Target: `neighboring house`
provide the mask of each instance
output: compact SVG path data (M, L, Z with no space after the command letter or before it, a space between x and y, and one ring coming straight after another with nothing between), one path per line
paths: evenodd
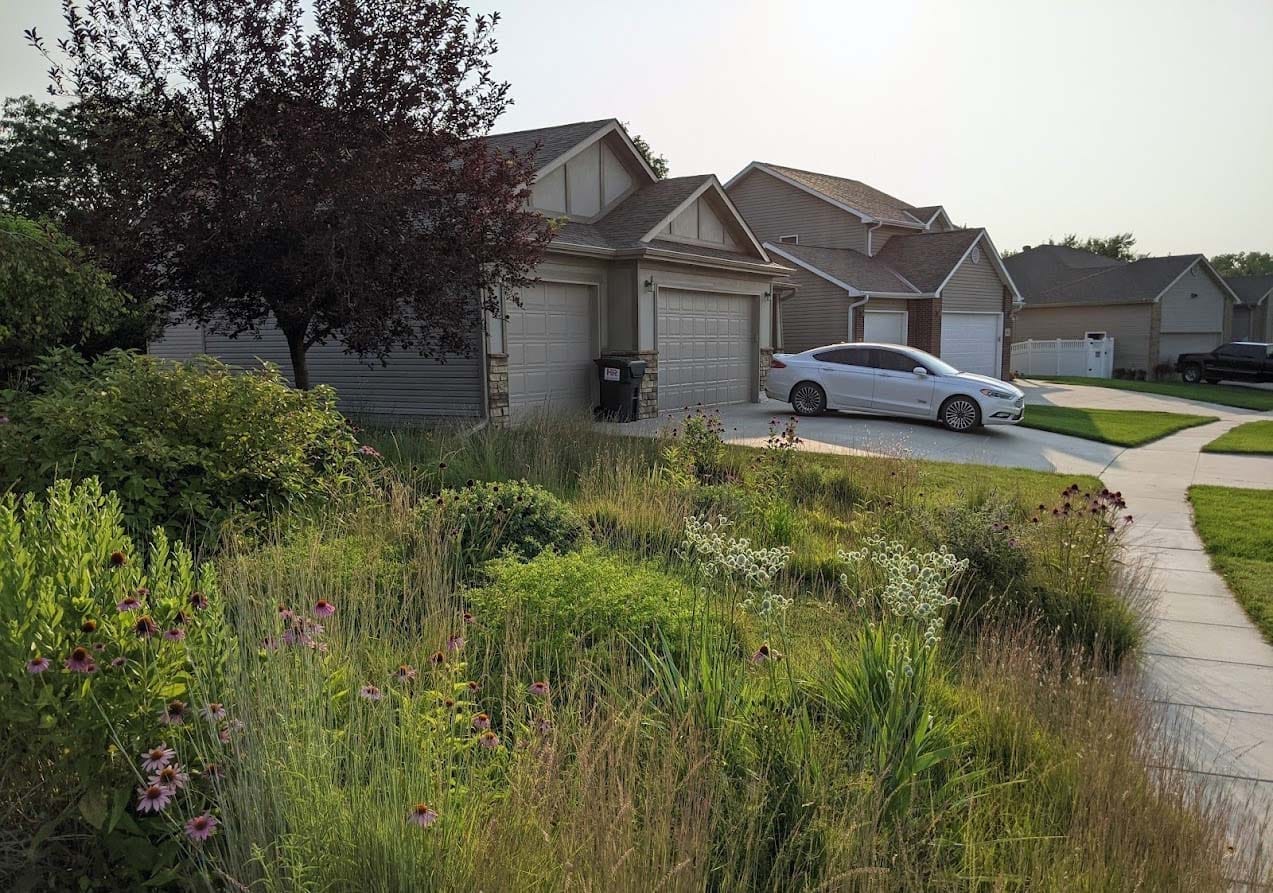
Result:
M1148 258L1128 263L1066 246L1045 245L1029 248L1005 261L1026 302L1017 318L1014 335L1019 340L1078 339L1089 337L1114 338L1113 367L1153 373L1159 367L1173 364L1179 353L1211 350L1230 338L1233 309L1238 297L1201 254Z
M955 228L942 206L914 206L855 180L754 161L726 183L727 192L775 260L796 268L790 280L795 292L780 303L780 349L792 353L829 343L865 340L907 344L938 355L962 369L998 377L1007 376L1013 310L1021 298L986 230Z
M1226 277L1225 281L1242 302L1234 307L1231 339L1273 343L1273 313L1269 312L1273 299L1273 274L1254 276Z
M616 119L608 119L486 137L498 150L537 151L531 205L561 224L535 273L538 282L504 304L505 316L487 319L474 355L438 361L395 350L385 366L358 361L335 342L310 349L311 381L333 385L347 411L374 415L428 417L459 416L501 418L527 409L588 410L598 402L595 359L602 354L643 357L650 366L641 388L642 416L695 404L709 405L758 400L771 354L775 281L792 271L769 258L713 174L659 180ZM152 354L182 359L204 352L243 367L264 358L289 371L285 342L277 330L230 340L187 323L171 327L151 348Z

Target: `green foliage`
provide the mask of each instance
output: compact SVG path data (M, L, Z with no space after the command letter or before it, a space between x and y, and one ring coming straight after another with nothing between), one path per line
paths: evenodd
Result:
M924 524L929 539L934 547L944 545L955 555L969 562L971 572L968 576L967 593L973 598L962 598L958 613L965 617L978 614L989 600L1008 595L1024 587L1028 581L1031 559L1025 544L1013 532L1019 519L1012 505L997 497L980 504L957 504L937 508L927 515Z
M663 441L661 453L665 473L674 484L684 487L721 482L727 476L726 447L722 436L724 427L716 410L706 411L699 408L686 415L682 423L660 432L660 437Z
M569 666L595 646L636 646L666 641L678 645L689 627L695 604L694 590L651 565L629 561L617 555L590 548L564 555L546 551L526 564L511 558L498 559L487 566L491 582L468 594L481 636L494 648L504 643L506 636L513 632L529 649L528 663L543 674Z
M1130 261L1139 260L1149 255L1143 254L1136 254L1133 250L1137 240L1131 232L1117 233L1107 237L1089 237L1081 240L1075 233L1067 234L1059 242L1049 238L1048 244L1075 248L1117 260Z
M33 363L38 355L58 346L75 347L93 354L113 346L141 346L152 319L147 306L115 288L109 275L94 265L79 247L50 224L39 225L20 217L0 215L0 381Z
M165 741L184 763L191 735L216 729L195 713L208 699L199 693L216 691L230 643L212 570L208 565L196 567L189 551L157 530L148 555L135 548L124 531L120 501L91 478L75 486L61 479L44 496L4 497L0 507L0 669L0 713L6 725L0 749L0 799L13 804L31 844L30 858L38 866L44 844L57 850L68 832L92 834L112 860L120 860L139 874L124 874L140 880L165 867L175 851L163 841L171 829L166 821L128 814L133 788L147 775L138 768L138 754ZM185 707L187 723L164 725L161 718L174 716L177 704ZM72 857L92 861L101 855L90 851Z
M41 360L31 389L0 392L0 411L10 422L0 428L0 482L27 491L46 487L54 478L99 476L104 488L118 493L130 530L142 534L159 525L176 534L214 535L235 512L251 519L284 508L296 508L329 498L344 490L357 466L354 438L329 389L302 392L289 387L276 369L240 375L206 357L189 364L175 364L115 350L90 363L67 351L53 353Z
M587 538L587 527L572 507L543 488L521 481L480 482L458 489L443 490L436 504L437 508L429 507L426 511L440 511L442 527L452 533L461 569L471 568L497 556L508 554L528 561L547 549L567 552L579 547Z
M12 213L36 220L61 220L76 206L89 200L95 185L90 157L88 128L80 105L60 106L50 102L38 102L30 96L6 97L0 117L0 213Z
M649 143L639 134L631 134L633 144L654 172L658 179L665 179L669 172L669 163L664 155L655 155ZM624 122L625 129L629 128L628 122Z
M1248 251L1244 252L1226 253L1213 256L1210 261L1218 274L1224 277L1265 275L1273 274L1273 253L1258 251Z

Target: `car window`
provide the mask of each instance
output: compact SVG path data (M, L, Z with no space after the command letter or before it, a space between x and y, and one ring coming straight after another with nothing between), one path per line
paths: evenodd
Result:
M1249 355L1246 349L1246 345L1235 343L1229 343L1220 346L1216 351L1217 355L1233 357L1244 357Z
M915 367L922 364L918 363L914 358L896 351L881 349L876 350L877 368L887 371L912 372Z
M848 365L866 367L872 366L872 350L868 348L836 348L814 354L815 358L820 361L842 365Z

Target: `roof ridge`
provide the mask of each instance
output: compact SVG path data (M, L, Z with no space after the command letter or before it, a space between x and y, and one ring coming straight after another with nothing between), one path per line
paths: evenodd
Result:
M574 121L560 124L526 128L510 131L489 132L482 137L501 137L512 136L539 131L553 130L579 126L586 124L596 124L599 130L601 125L619 121L612 117L603 119Z

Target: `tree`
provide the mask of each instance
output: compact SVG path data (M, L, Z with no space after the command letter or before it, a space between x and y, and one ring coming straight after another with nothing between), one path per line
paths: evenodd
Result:
M88 131L78 105L60 107L52 103L41 103L28 96L5 98L0 118L0 212L15 214L34 220L64 221L69 210L83 203L93 191L93 178L88 146Z
M399 346L437 357L472 351L483 312L498 312L500 292L513 293L528 284L551 234L547 221L526 207L534 158L496 152L480 138L509 103L508 85L492 78L490 63L498 15L474 16L453 0L315 0L308 29L299 0L100 0L62 0L68 34L52 52L32 29L27 39L50 59L52 90L77 96L91 121L93 162L103 198L80 220L76 232L106 257L128 287L164 297L176 313L233 336L274 323L287 339L296 385L309 387L306 353L313 346L333 339L360 356L381 358Z
M1220 275L1225 277L1266 275L1273 274L1273 254L1266 252L1250 251L1215 255L1211 260L1212 265Z
M666 157L662 155L654 155L649 143L639 134L632 134L632 142L655 174L658 179L663 179L667 177L669 172L669 167ZM624 122L625 129L629 128L628 122Z
M1132 250L1137 240L1131 232L1113 234L1108 237L1090 237L1081 240L1075 233L1068 234L1058 242L1050 238L1048 244L1076 248L1116 260L1133 261L1149 256L1144 254L1137 254Z
M95 266L77 245L51 225L40 225L19 217L0 214L0 378L8 378L54 347L73 347L91 355L116 346L139 346L144 342L148 324L152 321L146 305L115 288L109 275Z

